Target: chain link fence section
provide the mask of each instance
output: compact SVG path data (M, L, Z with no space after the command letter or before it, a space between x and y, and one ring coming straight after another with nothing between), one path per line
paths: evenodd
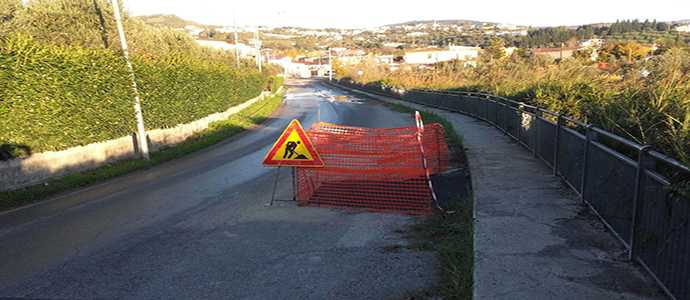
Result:
M687 189L679 191L678 184L690 180L690 168L674 159L611 133L568 117L523 103L492 95L474 92L421 90L404 91L391 88L382 88L376 84L364 86L349 80L341 80L339 84L368 92L471 116L486 121L505 133L537 156L552 168L554 175L560 176L564 181L597 215L628 251L629 259L639 262L669 296L674 299L690 299L690 199Z

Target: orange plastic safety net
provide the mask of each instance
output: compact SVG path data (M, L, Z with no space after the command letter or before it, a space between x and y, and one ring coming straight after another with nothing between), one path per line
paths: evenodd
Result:
M296 196L300 205L361 208L369 210L402 212L412 214L426 214L432 211L433 201L425 170L416 127L390 128L366 128L342 126L325 123L319 123L306 132L326 165L322 168L296 168ZM422 142L430 174L444 172L448 167L449 154L442 125L433 123L426 125L422 137Z

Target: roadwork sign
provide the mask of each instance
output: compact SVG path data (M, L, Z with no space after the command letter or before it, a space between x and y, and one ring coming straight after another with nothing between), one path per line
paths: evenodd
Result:
M279 166L302 167L322 167L325 165L297 119L291 121L287 128L283 132L263 160L264 166Z

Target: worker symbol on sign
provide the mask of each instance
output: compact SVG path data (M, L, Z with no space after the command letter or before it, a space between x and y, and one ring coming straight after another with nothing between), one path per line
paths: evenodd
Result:
M323 167L324 163L321 159L305 131L300 124L298 120L293 120L283 132L264 158L263 164L267 166L281 166L304 167Z
M288 141L285 147L284 153L283 155L283 159L292 159L301 160L308 159L305 155L297 153L295 150L301 143L300 141ZM296 156L293 158L291 157Z

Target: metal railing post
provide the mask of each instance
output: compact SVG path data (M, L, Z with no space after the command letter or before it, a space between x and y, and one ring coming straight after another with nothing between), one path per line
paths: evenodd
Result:
M517 114L516 123L518 124L515 124L516 128L515 132L516 134L515 138L516 138L518 143L521 142L520 135L521 137L522 125L522 113L523 111L522 104L521 104L516 107L516 116Z
M493 123L497 129L498 128L500 131L501 127L499 110L500 108L499 99L493 98L491 100L491 104L493 116Z
M541 112L537 107L536 109L532 120L535 132L534 134L534 138L533 155L535 158L538 157L538 150L540 137L539 134L540 134L539 127L539 120L541 116Z
M642 190L642 181L644 177L645 170L654 168L655 161L651 157L647 155L647 151L652 147L648 145L644 145L639 151L636 169L636 174L634 191L633 206L630 233L630 242L628 254L628 260L633 260L635 255L635 246L636 242L635 235L638 230L638 222L641 217L643 200L641 196Z
M499 109L500 126L504 132L505 134L507 131L508 125L506 119L507 121L506 112L505 114L506 108L506 104L502 101L500 106Z
M553 174L554 176L558 176L559 172L558 173L559 163L560 139L560 134L563 123L563 116L560 112L557 116L556 129L555 140L554 151L553 156L554 154L553 162L554 160L553 167Z
M591 145L591 141L596 139L596 133L591 130L592 125L590 124L586 126L585 138L586 136L585 143L584 155L583 168L583 172L581 176L581 183L580 187L581 197L582 201L585 202L586 182L587 181L588 165L589 149Z
M486 95L484 102L483 100L484 106L483 104L484 110L484 117L483 115L484 120L490 123L492 122L489 119L489 106L490 96L488 95Z

